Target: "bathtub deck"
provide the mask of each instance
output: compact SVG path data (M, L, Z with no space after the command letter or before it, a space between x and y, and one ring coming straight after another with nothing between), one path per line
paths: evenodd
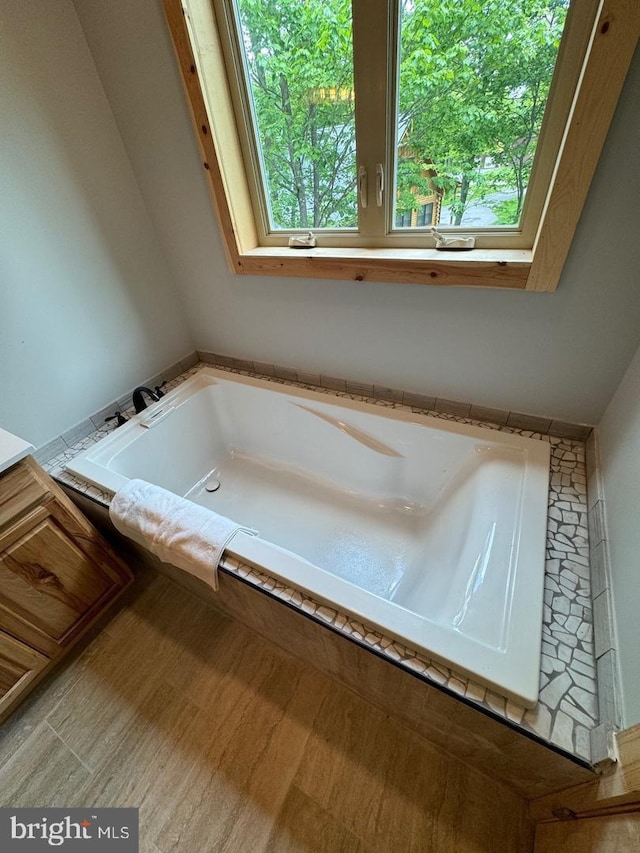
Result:
M482 710L502 719L582 760L590 759L590 732L598 723L589 564L584 441L525 433L548 440L551 447L551 476L545 585L545 600L539 700L535 708L528 711L433 661L423 659L407 648L344 614L330 609L250 567L241 567L233 559L226 562L228 571L242 575L254 584L346 634L434 684L441 686L475 704ZM63 470L64 463L104 436L113 427L105 427L44 463L48 471L63 483L108 505L109 496L75 478ZM429 411L430 415L452 421L477 424L475 420ZM199 370L198 364L168 384L172 387ZM407 408L395 403L368 400L379 405ZM524 432L514 428L480 424L511 432ZM256 376L248 371L232 369L232 373Z

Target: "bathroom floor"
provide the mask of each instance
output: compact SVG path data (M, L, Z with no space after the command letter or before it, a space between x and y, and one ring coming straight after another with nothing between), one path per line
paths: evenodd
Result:
M321 673L298 662L236 622L221 615L163 577L148 574L129 593L124 607L97 637L47 681L0 730L0 804L16 806L139 806L142 853L182 853L286 851L339 853L374 853L531 851L534 845L523 799L499 783L439 751Z

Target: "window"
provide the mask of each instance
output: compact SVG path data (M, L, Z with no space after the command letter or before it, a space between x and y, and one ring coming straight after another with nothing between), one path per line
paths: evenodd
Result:
M436 196L439 227L473 229L482 247L530 245L530 229L520 227L530 174L536 164L539 182L548 181L553 157L534 158L570 0L365 0L285 0L213 0L223 39L227 72L231 80L236 115L243 116L239 129L260 242L264 245L285 245L292 231L314 229L321 245L424 246L428 231L417 235L417 218L410 215L421 196ZM538 192L524 212L528 219L538 219L543 199ZM572 80L577 76L578 56L570 56L563 73ZM547 135L546 148L557 149L559 133ZM555 109L566 112L571 103L561 99Z
M223 0L214 4L219 18L225 22L227 66L237 80L236 110L248 118L240 127L253 193L256 217L261 221L263 235L280 233L283 244L291 230L358 229L358 210L356 186L356 131L353 42L351 0Z
M434 202L422 205L416 219L416 223L417 227L431 226L438 223L434 218Z
M417 228L430 227L438 223L434 218L434 211L435 203L431 202L427 204L420 204L419 209L414 209L403 212L396 211L395 222L396 228ZM414 194L412 202L421 202L421 198Z
M248 273L499 286L544 290L555 288L637 38L639 12L634 0L580 0L567 9L568 0L296 0L186 0L185 18L177 0L164 1L206 161L231 264L236 271ZM476 250L467 253L435 252L428 230L432 224L476 234ZM318 249L300 251L286 248L290 233L312 229L318 237ZM481 12L470 21L469 8Z

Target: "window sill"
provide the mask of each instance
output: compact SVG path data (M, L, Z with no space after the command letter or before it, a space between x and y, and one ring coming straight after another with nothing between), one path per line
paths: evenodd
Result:
M281 247L258 247L236 255L234 266L237 272L246 275L272 275L292 277L455 286L477 286L513 289L526 289L534 254L528 250L498 250L478 249L462 252L427 249L361 249L319 248L298 250Z

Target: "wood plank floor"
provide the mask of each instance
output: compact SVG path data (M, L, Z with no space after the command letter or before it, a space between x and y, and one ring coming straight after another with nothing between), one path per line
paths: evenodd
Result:
M502 785L426 743L326 676L290 657L261 637L202 603L164 577L151 575L130 592L122 610L87 647L41 687L0 730L0 804L17 806L139 806L143 853L316 853L413 853L421 850L436 853L529 853L534 848L524 800Z

